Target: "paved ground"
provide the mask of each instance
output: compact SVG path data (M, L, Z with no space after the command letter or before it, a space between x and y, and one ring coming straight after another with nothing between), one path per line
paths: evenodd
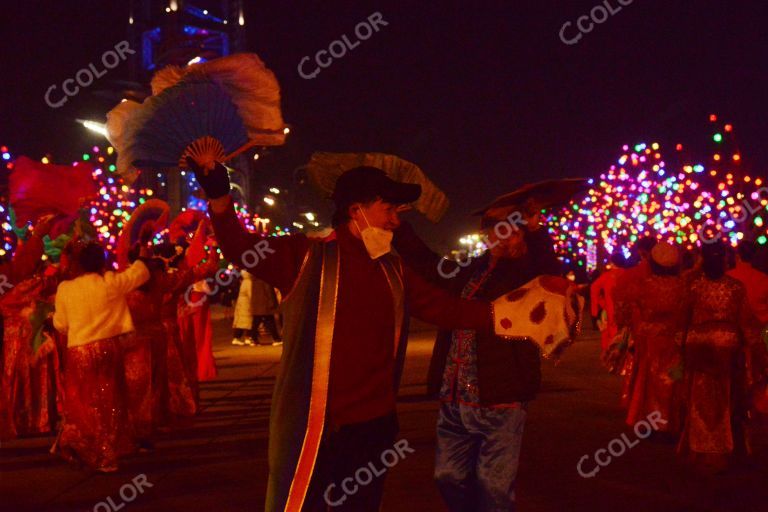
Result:
M218 321L215 352L220 372L218 380L202 386L202 412L192 426L160 436L156 452L129 458L115 475L90 475L70 467L47 453L50 437L18 440L0 448L0 511L186 511L262 511L267 474L266 449L269 402L281 349L272 347L231 347L226 321ZM546 366L543 392L530 409L523 447L518 489L519 509L526 512L574 511L614 511L629 512L768 511L768 467L765 442L752 467L742 468L714 480L700 480L688 474L675 459L673 445L644 440L590 479L580 477L575 466L584 455L590 455L624 433L633 439L631 428L624 426L618 400L620 382L600 369L597 361L598 343L596 337L588 334L580 343L569 349L559 367ZM424 398L424 381L433 335L429 330L412 334L399 406L401 434L415 451L390 471L383 511L424 512L445 510L431 480L436 404ZM133 479L141 486L142 494L134 498ZM589 471L596 466L588 461L585 466Z

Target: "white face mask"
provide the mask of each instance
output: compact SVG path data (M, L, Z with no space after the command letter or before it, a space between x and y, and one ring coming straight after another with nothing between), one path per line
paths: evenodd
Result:
M391 244L393 237L393 232L385 229L370 226L364 213L361 208L362 215L367 225L368 226L361 230L355 221L366 249L369 255L372 259L376 259L390 252L391 252Z

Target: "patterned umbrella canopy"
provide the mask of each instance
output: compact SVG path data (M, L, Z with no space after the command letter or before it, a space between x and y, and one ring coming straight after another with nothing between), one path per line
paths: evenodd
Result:
M565 179L554 179L533 183L526 184L513 191L498 197L489 204L473 213L475 215L482 215L495 210L502 211L527 206L534 210L561 205L570 201L573 196L589 189L589 180L585 178L567 178Z

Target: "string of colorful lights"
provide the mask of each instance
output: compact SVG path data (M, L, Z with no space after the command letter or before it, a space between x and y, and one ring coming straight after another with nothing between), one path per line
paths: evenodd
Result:
M596 179L590 181L591 187L585 195L561 209L549 213L546 217L549 230L555 241L556 251L566 265L572 268L584 266L589 272L605 261L617 250L627 255L639 238L647 236L677 244L689 249L716 237L724 237L733 247L746 238L765 244L767 239L762 213L766 211L768 189L761 189L763 179L751 177L743 172L741 155L737 148L732 124L720 124L714 113L710 118L714 148L707 158L697 160L684 156L682 144L677 144L673 162L665 160L659 142L624 145L618 160Z
M674 243L690 249L708 239L721 236L734 247L745 237L764 246L768 241L768 229L763 218L768 206L768 187L762 187L764 179L751 177L743 171L742 160L731 123L719 123L715 114L710 116L711 153L705 159L686 155L682 144L677 144L667 159L659 142L624 145L616 162L590 182L591 188L582 196L560 209L546 213L545 218L559 257L571 268L583 268L589 271L606 262L616 250L628 256L633 245L642 237L649 236ZM100 240L108 250L114 250L120 231L135 208L157 193L153 189L131 187L115 174L115 152L113 148L94 146L91 151L82 155L80 162L88 162L94 166L93 177L98 187L98 196L88 205L90 218ZM270 220L249 211L247 205L236 203L236 213L249 230L275 235L290 234L291 228L270 225ZM2 229L0 256L13 252L16 242L7 208L0 206L0 222ZM468 246L474 254L483 249L479 236L475 234L462 237L462 245ZM2 145L0 152L8 170L13 170L13 158L8 148ZM188 208L204 210L205 202L190 194ZM197 189L193 176L182 174L189 191ZM49 163L49 157L42 157L42 163ZM160 187L167 186L160 175ZM0 198L4 206L8 198Z
M157 196L156 191L150 188L136 188L127 184L116 173L116 153L112 146L93 146L89 152L83 154L79 160L71 163L75 166L82 162L87 162L93 166L92 176L97 186L98 195L92 199L86 207L90 221L94 227L99 240L107 250L111 251L115 249L121 229L128 221L134 209L148 199ZM271 227L268 219L250 211L247 205L236 203L236 213L249 230L277 236L289 234L290 228L277 226ZM0 249L0 256L14 253L17 242L17 238L12 228L7 197L0 197L0 225L2 229L2 239ZM0 152L7 171L12 171L14 167L14 159L8 147L2 145ZM205 211L206 207L205 201L190 194L186 208ZM196 190L197 186L192 175L185 172L186 185L190 191ZM155 237L155 243L162 243L164 232ZM40 159L45 165L52 162L48 155ZM162 176L158 183L165 188L166 183Z

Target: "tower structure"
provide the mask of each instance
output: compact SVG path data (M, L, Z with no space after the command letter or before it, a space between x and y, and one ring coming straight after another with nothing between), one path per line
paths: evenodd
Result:
M128 35L130 47L138 49L130 62L130 80L141 89L145 88L155 72L169 65L190 66L246 50L245 19L242 0L130 0L128 16ZM162 174L148 173L139 177L140 185L164 191L173 212L177 212L195 200L190 198L194 184L192 176L178 173ZM233 163L238 170L233 179L236 184L235 190L243 194L241 200L248 201L252 192L248 171L253 164L250 156L241 156ZM136 95L140 101L146 93L136 90Z

